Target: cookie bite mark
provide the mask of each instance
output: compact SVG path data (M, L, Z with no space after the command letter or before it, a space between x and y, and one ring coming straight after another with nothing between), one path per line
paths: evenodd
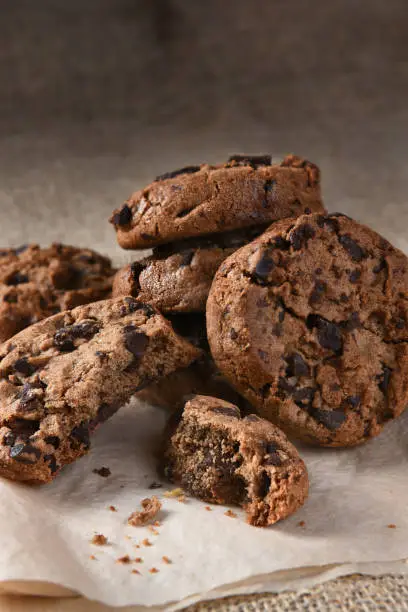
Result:
M162 467L165 475L171 482L178 484L188 493L210 503L240 505L246 510L248 523L261 527L271 525L295 512L305 501L308 491L308 478L306 468L296 450L281 431L270 423L254 415L242 419L238 407L210 396L195 396L186 403L182 413L177 421L171 421L166 432L165 448Z
M242 248L227 259L216 275L207 301L207 327L210 346L216 364L232 385L250 401L261 415L283 428L287 432L308 442L324 446L353 446L379 434L385 423L401 414L408 402L408 331L406 323L408 314L408 262L406 256L373 231L344 216L311 214L297 219L279 221L250 245Z
M79 307L44 320L15 336L9 344L0 347L0 474L11 479L40 484L52 480L63 466L76 460L89 450L93 431L115 413L139 389L175 371L186 367L200 356L201 352L175 333L170 323L150 306L130 297L124 297Z

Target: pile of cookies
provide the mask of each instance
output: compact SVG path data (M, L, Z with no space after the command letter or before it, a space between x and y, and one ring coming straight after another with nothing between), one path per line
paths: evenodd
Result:
M56 245L44 250L36 245L0 251L0 423L0 474L11 479L34 483L50 482L63 466L89 451L91 433L134 395L173 410L164 437L161 471L165 477L206 502L243 505L251 524L265 527L293 513L308 496L308 473L300 456L286 435L323 447L349 447L376 436L388 421L401 414L408 402L408 259L377 233L341 214L327 214L321 201L319 169L313 164L293 155L274 165L269 156L234 156L221 166L192 166L161 176L114 211L111 220L122 248L134 250L153 248L152 254L116 271L106 259L89 250Z

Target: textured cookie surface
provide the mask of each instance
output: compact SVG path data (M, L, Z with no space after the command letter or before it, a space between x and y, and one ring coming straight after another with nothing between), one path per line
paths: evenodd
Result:
M271 164L270 156L256 157L235 156L225 164L218 166L201 165L181 169L159 177L144 189L135 193L121 208L114 211L111 220L116 230L119 244L125 249L144 248L188 237L216 233L273 222L278 219L297 216L306 212L324 211L321 201L319 170L314 164L292 155L285 158L281 164Z
M180 485L191 494L210 503L242 505L246 510L248 523L258 526L267 526L292 514L303 504L308 492L308 478L306 468L294 447L280 430L269 422L253 415L242 418L239 409L231 403L212 397L197 395L187 402L182 413L169 424L164 460L164 473L171 481Z
M264 231L267 226L251 228L185 240L154 248L152 256L128 265L117 272L113 284L113 296L130 295L152 304L164 313L190 312L204 312L209 290L215 273L223 260L240 247L248 243Z
M342 215L325 216L316 214L279 222L255 242L239 250L221 265L213 283L207 305L207 331L213 357L221 371L256 406L259 413L282 427L285 431L311 442L329 446L347 446L357 444L378 434L386 422L401 413L408 403L408 267L405 255L372 230Z
M109 260L93 251L59 244L54 244L47 248L41 248L37 245L29 245L14 249L7 249L0 251L0 343L33 323L57 313L84 304L110 297L112 282L114 273Z
M62 466L75 460L88 451L90 444L90 435L97 425L109 417L137 391L159 377L167 375L176 369L185 367L200 354L199 350L177 335L167 321L149 306L128 296L79 307L46 319L19 333L0 347L0 475L13 479L39 483L51 480Z

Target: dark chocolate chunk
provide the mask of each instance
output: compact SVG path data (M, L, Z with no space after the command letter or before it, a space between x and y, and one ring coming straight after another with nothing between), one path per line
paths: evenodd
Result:
M288 377L296 376L297 377L305 376L309 376L310 371L309 367L302 357L299 353L294 353L284 358L288 365L285 372Z
M267 473L263 471L259 482L258 495L259 497L263 498L268 494L270 487L271 483L271 479Z
M360 262L367 257L367 255L363 248L354 240L347 234L339 236L339 242L343 247L349 254L353 260L353 261Z
M93 473L94 473L104 478L106 478L110 476L111 474L111 470L107 467L102 467L98 469L97 468L93 469Z
M280 236L278 236L273 239L272 247L281 250L286 251L290 249L291 243L289 240L287 240Z
M315 231L311 225L307 224L302 224L297 227L290 233L289 238L291 244L294 250L300 250L302 247L307 245L308 240L313 238L315 235Z
M269 249L263 252L255 267L255 273L256 277L262 281L266 281L268 276L275 266L274 262L271 256L273 251Z
M379 382L378 381L378 386L382 393L385 395L387 394L388 387L391 379L392 371L389 367L383 364L383 372L377 378Z
M316 391L315 388L309 387L304 387L295 390L292 395L293 400L299 407L303 408L307 406L311 405Z
M238 335L237 331L233 328L231 328L230 331L230 336L231 340L236 340L238 337Z
M349 279L351 283L357 283L361 276L361 271L359 270L352 270L349 275Z
M57 463L55 455L51 454L49 454L44 456L44 461L48 463L51 473L53 474L57 472L59 468L59 466Z
M316 408L312 408L309 412L314 419L331 431L335 431L344 423L347 418L346 414L341 410L327 410Z
M316 328L318 340L321 346L324 348L332 351L338 355L341 354L343 346L342 336L340 328L335 324L315 314L310 314L307 318L306 323L309 329Z
M327 284L323 281L317 280L311 294L309 298L309 304L313 304L321 300L321 299L327 288Z
M26 357L24 357L17 360L16 361L13 365L15 371L25 376L29 376L33 374L35 370L35 369L28 361Z
M125 347L138 359L142 357L148 344L149 340L148 336L138 329L131 325L129 325L124 328L125 343Z
M17 444L10 449L9 456L19 462L29 464L33 464L37 462L41 455L41 451L30 444L21 443Z
M129 224L131 222L132 218L132 212L130 208L126 203L119 212L114 214L112 218L112 221L114 225L119 226L125 226Z
M32 420L16 417L15 417L5 422L5 425L11 429L11 431L19 437L28 438L38 431L40 427L40 422L37 420Z
M321 228L326 228L331 231L336 233L338 232L340 228L339 223L337 219L323 216L319 215L317 219L317 225Z
M106 352L97 350L95 353L95 357L96 356L102 361L104 361L108 356Z
M349 396L345 399L345 403L351 407L353 409L357 408L360 405L361 401L361 397L357 395L355 396Z
M200 166L187 166L180 169L165 173L156 177L155 181L160 181L174 178L180 175L185 174L192 174L197 172L200 170Z
M3 440L3 445L8 446L13 446L15 442L16 438L16 436L15 434L11 432L8 432L4 435Z
M46 436L44 440L45 440L46 443L51 445L56 449L58 449L60 445L60 440L58 436Z
M80 338L89 339L93 337L99 330L99 325L95 322L90 320L86 320L79 323L75 324L70 327L70 330L74 338Z
M387 267L386 260L383 258L381 258L379 264L376 265L373 269L373 273L377 274Z
M349 297L344 293L343 292L340 296L340 301L343 303L347 303L349 301Z
M24 284L29 282L29 279L27 275L16 272L7 279L6 284L9 285L15 286L20 284Z
M215 407L210 409L210 411L217 414L221 414L227 416L235 418L240 418L240 413L238 409L237 408L229 407Z
M90 446L90 440L89 427L85 423L81 423L81 424L73 428L71 432L71 439L72 437L76 443L77 441L80 445L84 445L87 450Z
M73 337L68 328L62 328L58 330L54 336L54 342L53 340L54 345L59 351L64 352L70 352L76 349L74 344Z
M124 299L128 307L128 311L125 310L124 316L129 313L133 313L139 310L143 311L147 317L154 316L155 312L154 308L150 305L137 300L131 297L127 296Z
M248 165L254 168L261 166L268 166L272 164L272 159L270 155L262 155L254 156L242 155L237 154L229 157L228 159L228 163L233 162L237 163L240 165Z
M191 263L193 259L195 254L195 250L193 249L189 249L182 252L181 253L182 260L180 264L181 267L189 266Z

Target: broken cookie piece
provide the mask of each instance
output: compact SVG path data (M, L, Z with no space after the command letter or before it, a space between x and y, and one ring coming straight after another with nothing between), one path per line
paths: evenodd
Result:
M127 523L132 526L144 526L150 523L156 516L160 510L162 505L156 496L152 496L151 498L146 498L141 501L142 510L133 512L128 518Z
M163 464L164 475L172 482L181 486L187 492L209 503L241 505L246 511L248 523L257 526L268 526L294 513L305 501L308 491L308 477L306 467L295 448L281 431L269 422L253 415L242 418L240 411L235 405L213 397L196 395L186 403L183 411L171 419L167 428Z
M113 415L137 391L151 382L176 370L187 366L200 355L200 351L175 333L170 323L150 306L130 297L124 297L79 307L44 320L19 333L0 347L0 475L15 480L42 483L52 481L62 466L75 461L90 449L90 436L97 426Z

